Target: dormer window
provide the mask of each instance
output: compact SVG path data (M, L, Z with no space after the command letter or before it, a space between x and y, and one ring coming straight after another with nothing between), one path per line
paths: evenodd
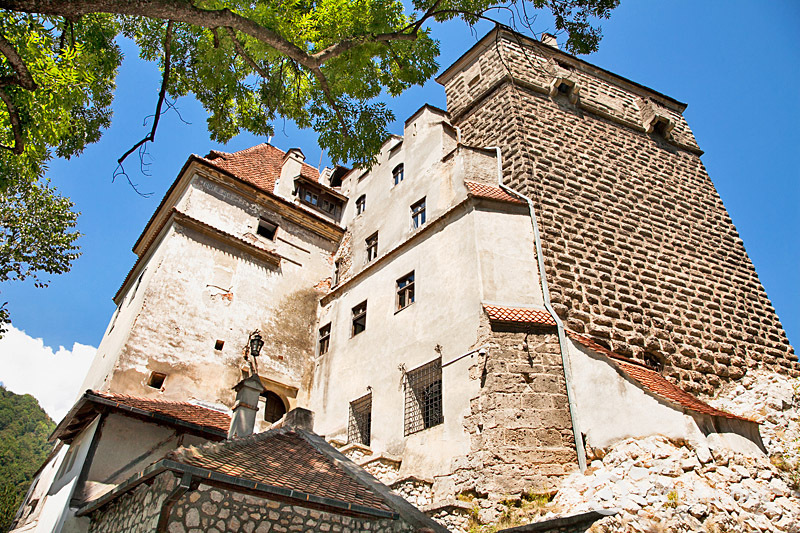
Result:
M393 181L395 186L399 184L404 178L404 165L401 163L395 167L392 173L393 175Z
M356 215L361 215L359 214L365 213L364 212L366 208L366 197L365 195L361 195L356 201Z
M305 202L314 206L318 206L318 197L319 196L308 190L303 190L301 198Z
M295 178L296 187L295 192L300 202L317 210L325 213L335 218L340 216L343 203L346 198L336 191L329 189L310 179L302 176Z
M262 218L259 222L257 230L257 234L270 240L274 240L278 226L278 225L271 222L267 220Z

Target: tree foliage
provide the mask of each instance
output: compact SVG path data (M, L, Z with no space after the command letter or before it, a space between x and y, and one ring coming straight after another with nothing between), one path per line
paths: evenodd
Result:
M36 399L30 395L18 395L5 389L0 384L0 531L7 531L24 496L36 470L42 465L52 447L46 440L55 427L54 423L39 405Z

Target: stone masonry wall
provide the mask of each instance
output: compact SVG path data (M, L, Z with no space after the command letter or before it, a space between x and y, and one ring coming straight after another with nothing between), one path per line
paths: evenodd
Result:
M460 127L465 144L502 146L506 183L533 198L540 227L547 275L554 307L570 329L590 335L615 351L644 360L661 362L665 375L691 392L711 392L723 383L741 377L748 367L759 366L797 376L798 361L739 237L693 145L692 134L673 104L670 111L643 90L635 98L627 85L624 99L615 94L622 88L606 89L609 80L593 83L590 96L585 81L577 104L545 92L549 74L567 72L548 58L549 72L505 44L503 62L495 49L487 49L471 68L483 73L471 88L458 74L445 84L454 125ZM654 105L677 125L666 139L645 132L646 111L651 114ZM500 82L507 65L522 79L519 83ZM575 69L572 79L594 79L593 73ZM629 108L637 102L643 113L639 124ZM593 103L604 99L608 105L604 111Z
M263 498L238 493L200 484L197 488L186 493L176 502L171 512L167 529L168 533L180 533L202 531L207 533L240 532L253 533L311 531L342 533L370 532L381 533L398 533L415 531L414 527L401 520L356 518L292 505ZM171 472L158 475L152 486L143 484L93 514L90 533L143 533L155 531L163 501L178 481Z
M578 468L557 334L552 330L537 330L528 332L494 326L483 343L491 346L470 370L470 377L481 382L480 395L470 401L471 413L465 420L465 426L471 438L471 454L454 461L452 479L457 493L472 492L496 500L525 491L538 493L552 491L556 486L559 478Z

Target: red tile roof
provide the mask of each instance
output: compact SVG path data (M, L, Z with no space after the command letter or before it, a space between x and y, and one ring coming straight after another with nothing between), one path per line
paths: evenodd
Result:
M484 304L483 306L491 321L534 324L544 326L555 326L556 324L551 315L545 310L527 308L507 307Z
M121 407L126 407L173 418L177 420L202 427L207 429L227 432L230 426L231 417L223 412L186 402L139 397L109 392L93 391L87 391L86 395L89 400L94 396L113 402Z
M297 431L289 429L281 429L215 444L207 444L200 447L187 447L169 453L166 458L180 463L231 476L316 496L329 498L350 504L390 511L382 499L366 486L357 481L332 459L313 446Z
M626 357L615 353L601 346L589 338L571 331L566 331L567 335L572 339L595 352L608 356L621 371L640 384L644 389L673 403L677 403L687 409L703 414L714 416L749 421L753 421L715 408L698 399L667 380L659 373Z
M231 153L213 150L202 159L209 164L233 175L242 180L270 193L274 192L275 183L280 175L281 169L286 153L270 144L260 144L243 150ZM320 179L318 169L303 163L301 170L301 175L316 182Z
M487 198L512 203L522 204L524 202L518 198L507 193L499 187L492 186L482 183L465 180L469 195L474 197Z

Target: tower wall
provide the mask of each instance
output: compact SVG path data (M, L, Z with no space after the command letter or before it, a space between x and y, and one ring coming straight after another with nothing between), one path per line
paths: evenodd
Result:
M553 304L570 329L591 335L619 353L663 364L664 374L693 392L710 392L725 381L741 377L749 367L760 366L797 376L798 361L732 222L703 165L693 135L682 116L683 104L585 63L555 49L502 32L490 34L438 79L445 87L453 124L460 128L463 141L473 145L498 145L503 149L505 182L533 199L541 231L547 278ZM565 94L554 90L563 79L574 86Z

